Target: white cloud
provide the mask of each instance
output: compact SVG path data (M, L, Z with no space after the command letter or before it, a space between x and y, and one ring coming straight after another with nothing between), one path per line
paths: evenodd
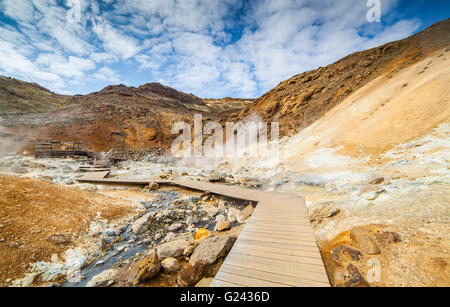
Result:
M95 2L82 0L82 19L80 23L67 23L67 8L60 5L54 0L0 0L0 8L5 15L17 22L17 26L8 25L0 22L0 39L2 54L0 61L0 72L28 80L41 82L52 89L71 91L73 86L92 90L89 83L84 82L88 71L93 78L105 82L119 83L122 79L136 80L135 71L145 71L152 78L146 81L166 80L169 86L204 97L238 96L247 97L256 97L273 87L281 81L304 71L329 64L350 53L409 36L418 28L418 20L398 20L384 24L368 24L366 18L367 9L365 1L264 0L245 2L237 0L168 0L160 1L138 0L102 0L110 5L107 10L99 1ZM398 0L382 0L382 20L392 15ZM110 63L115 63L115 70L111 69ZM14 59L18 63L14 64L7 57Z
M38 67L18 50L17 50L15 46L9 42L1 41L0 39L0 54L3 54L0 58L0 73L12 76L18 76L27 81L34 82L38 82L50 88L61 88L65 85L63 79L57 74L45 71L42 70Z
M46 53L38 56L36 63L40 65L50 72L63 76L71 78L77 78L79 79L85 76L84 71L93 70L96 66L92 60L73 56L70 56L67 58L59 54L52 54Z
M118 84L122 82L121 81L120 77L117 73L108 67L105 66L101 68L94 74L93 73L93 77L100 80L109 82L114 84Z
M124 59L127 59L136 55L140 50L139 44L138 40L130 36L121 33L116 29L107 23L100 19L98 23L94 22L93 30L101 41L103 42L103 45L106 50Z
M34 14L35 12L32 4L27 0L5 0L0 3L0 7L3 13L9 17L10 17L18 22L29 23L34 20Z

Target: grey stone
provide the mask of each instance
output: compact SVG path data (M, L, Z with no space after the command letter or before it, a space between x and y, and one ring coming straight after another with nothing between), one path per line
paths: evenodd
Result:
M241 211L240 212L236 217L238 222L242 224L243 223L244 223L249 219L252 214L254 210L253 206L252 205L248 205Z
M110 286L113 282L114 284L114 278L117 274L117 270L113 269L108 269L93 277L86 285L86 287L99 287Z
M159 184L156 182L150 182L149 186L149 190L153 191L154 190L158 190L159 188Z
M144 215L132 223L132 232L135 234L139 234L148 230L148 226L149 226L151 221L155 214L154 212L151 212Z
M169 272L169 273L178 271L180 268L180 264L177 259L173 258L174 257L170 257L165 259L161 262L161 266L163 267L164 271Z
M179 223L175 223L177 224L173 224L167 229L170 231L176 231L182 228L183 226L183 224Z
M195 250L190 259L190 263L192 264L198 261L204 261L208 264L212 264L218 259L225 256L229 251L234 244L235 238L230 236L218 236L216 237L211 237L203 240Z
M190 245L190 242L186 240L176 240L170 242L159 245L157 248L158 257L161 259L172 257L176 258L177 257L182 256L185 248Z

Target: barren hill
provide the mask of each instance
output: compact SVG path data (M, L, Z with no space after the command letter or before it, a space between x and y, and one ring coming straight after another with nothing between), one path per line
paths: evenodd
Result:
M183 120L190 122L194 113L202 113L206 118L215 119L222 118L242 108L242 103L236 105L233 100L220 106L205 103L202 99L191 94L187 94L157 83L149 83L136 88L123 85L108 86L100 91L86 95L65 96L56 94L38 85L0 76L0 131L4 137L8 137L8 143L22 144L23 140L44 139L48 138L61 141L79 141L83 142L96 151L106 151L113 146L123 146L136 149L144 149L155 146L167 147L173 138L170 132L172 123ZM15 150L18 146L12 146Z

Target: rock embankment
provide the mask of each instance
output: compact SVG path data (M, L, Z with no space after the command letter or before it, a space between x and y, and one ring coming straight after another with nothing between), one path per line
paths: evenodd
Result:
M221 198L215 196L209 193L203 193L199 196L189 197L180 197L172 192L159 191L161 197L150 204L146 204L147 212L129 224L129 228L133 238L129 240L138 243L145 243L145 248L140 252L126 259L121 259L101 272L90 278L86 285L95 287L100 286L152 286L156 285L173 286L207 286L215 275L224 259L232 247L242 226L248 219L253 211L253 205L247 202ZM124 249L124 253L132 247L127 247ZM170 199L165 204L163 199ZM228 227L221 227L225 222Z

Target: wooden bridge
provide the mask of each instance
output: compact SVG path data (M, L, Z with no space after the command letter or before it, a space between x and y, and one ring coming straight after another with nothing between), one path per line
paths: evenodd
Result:
M294 194L286 193L268 192L206 182L183 180L159 180L159 184L169 184L199 191L209 191L214 194L250 201L257 202L257 206L249 219L213 281L211 286L218 287L293 287L303 287L307 286L326 287L330 286L321 256L310 224L303 197ZM89 174L79 179L79 182L129 184L146 185L150 182L142 180L112 179L105 178L109 172L98 172Z

